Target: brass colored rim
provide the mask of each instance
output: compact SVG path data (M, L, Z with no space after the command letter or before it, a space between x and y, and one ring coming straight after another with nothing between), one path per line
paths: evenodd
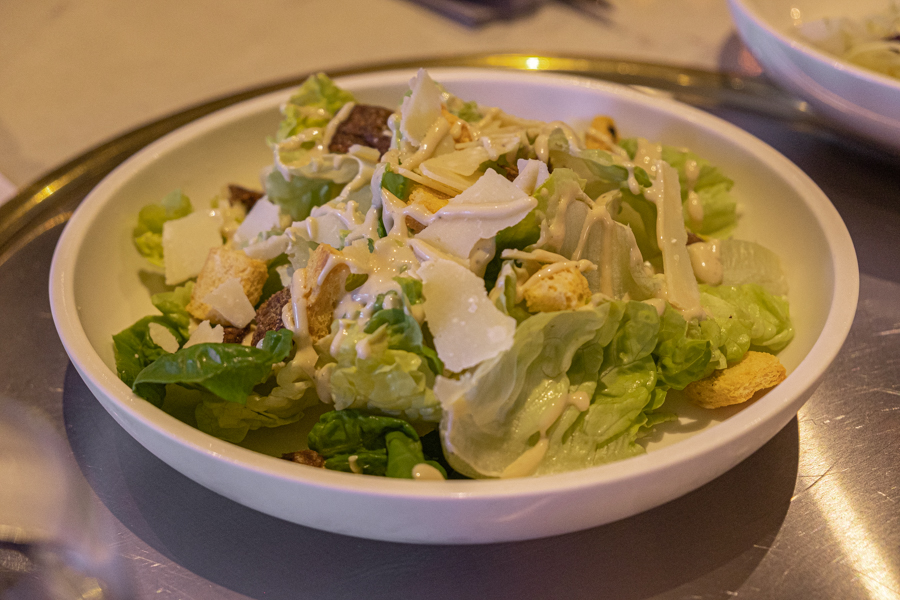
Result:
M595 57L510 54L482 54L389 62L330 71L328 75L335 77L393 69L451 67L474 67L573 74L628 85L653 88L667 93L676 99L700 107L731 107L793 122L817 123L816 118L808 113L804 104L780 91L761 78L745 77L668 65ZM20 248L42 233L66 221L87 193L109 172L134 153L173 130L213 112L248 99L300 84L309 74L246 90L201 104L139 127L94 148L54 170L28 186L0 208L0 266Z

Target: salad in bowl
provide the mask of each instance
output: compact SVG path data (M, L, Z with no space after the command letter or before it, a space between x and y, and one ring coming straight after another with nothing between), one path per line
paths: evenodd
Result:
M179 189L140 210L133 220L133 249L165 277L166 290L151 296L156 310L113 336L117 375L140 397L206 433L238 444L253 430L282 427L319 415L284 458L315 468L410 479L521 478L583 469L645 453L642 441L662 423L677 418L667 399L678 393L707 410L744 403L783 381L787 372L776 356L793 338L785 278L778 255L758 243L731 236L741 216L728 175L691 150L620 134L614 115L597 114L588 127L521 117L453 94L421 69L392 107L365 104L322 74L311 77L281 106L282 120L268 141L273 163L262 172L260 189L231 185L202 210Z

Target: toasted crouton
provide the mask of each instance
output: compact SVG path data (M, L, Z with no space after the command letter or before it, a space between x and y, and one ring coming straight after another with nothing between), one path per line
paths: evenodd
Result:
M306 268L306 278L305 293L309 333L312 340L317 341L330 333L331 325L334 311L340 299L344 295L346 282L350 269L344 262L340 262L340 253L328 244L320 244L311 255Z
M705 379L689 384L685 389L686 396L696 404L704 408L715 408L739 404L750 400L756 392L773 387L786 379L786 370L775 355L762 352L749 351L741 361L723 370L718 370Z
M574 309L589 304L591 297L591 291L587 280L577 267L573 266L563 269L556 269L554 265L547 265L528 279L523 290L524 296L529 312L549 312Z
M226 281L233 278L240 279L243 290L251 304L255 305L259 298L268 275L266 262L250 258L243 251L235 250L223 246L211 249L194 286L190 302L187 306L188 313L199 320L208 320L214 324L231 325L207 304L201 300Z
M430 214L435 213L447 204L450 196L439 191L416 184L413 187L409 195L409 205L419 206ZM415 234L420 232L427 226L421 223L411 216L407 215L406 220L407 225Z
M611 150L618 142L618 132L614 121L611 117L603 115L598 115L593 120L585 136L585 144L588 149L594 149Z

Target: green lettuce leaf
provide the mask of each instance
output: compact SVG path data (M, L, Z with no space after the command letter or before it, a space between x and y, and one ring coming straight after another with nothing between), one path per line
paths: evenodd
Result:
M176 384L193 389L204 389L227 401L244 404L253 387L267 379L271 373L272 365L285 359L291 350L292 334L288 329L267 332L261 348L236 344L221 344L215 343L197 344L160 357L143 369L134 380L132 388L138 395L155 403L165 395L165 384Z
M387 328L382 332L367 334L355 323L350 323L341 334L337 356L337 362L327 368L331 369L330 381L332 397L335 407L340 410L348 408L365 409L390 415L403 416L412 420L438 421L440 417L440 407L432 390L434 372L427 366L427 362L421 355L405 350L389 348L389 341L408 343L410 332L402 328L391 335ZM365 350L358 354L358 349Z
M385 168L381 181L381 186L390 192L399 199L405 202L409 199L409 195L411 191L413 182L409 179L401 174L395 173L390 170L389 163Z
M794 332L790 318L788 302L785 298L772 295L761 286L756 284L746 284L738 286L716 286L700 285L701 301L705 310L709 304L709 310L718 324L724 327L722 322L726 320L738 320L744 325L748 339L748 348L775 353L784 348L793 338ZM731 307L731 311L725 310L721 302L727 303ZM716 303L712 298L721 301Z
M184 285L176 288L169 292L164 292L152 295L151 300L152 304L177 327L179 331L185 340L190 337L190 331L191 317L186 308L190 301L194 285L194 281L189 281Z
M195 417L198 429L209 434L233 443L239 443L244 439L249 431L264 427L271 428L294 423L302 417L306 409L319 401L314 394L301 395L296 399L275 395L260 396L251 393L243 404L226 400L207 393L195 408ZM304 387L311 388L311 382Z
M423 332L417 321L400 308L382 309L375 312L365 326L364 330L365 334L374 334L382 327L387 338L387 348L391 350L401 350L417 354L426 360L431 371L436 374L443 373L443 364L434 349L425 344Z
M295 221L301 221L307 218L314 207L323 205L339 195L345 184L337 183L329 179L313 179L295 175L288 180L277 170L272 170L265 179L266 194L269 201L277 205Z
M332 80L322 73L311 76L297 89L282 109L283 118L279 125L275 138L278 143L308 128L325 126L345 103L356 101L353 95L335 85Z
M313 427L308 436L308 446L326 458L326 468L348 472L352 472L350 457L355 456L355 466L364 474L413 479L413 467L423 462L437 468L446 478L446 472L438 463L425 459L418 434L407 422L397 418L364 414L354 409L326 412Z
M146 257L152 264L162 267L164 264L162 238L163 224L167 221L182 218L192 212L192 207L188 197L177 190L165 196L159 204L152 204L144 206L139 212L137 225L134 229L132 235L135 246L142 256Z
M712 355L712 348L709 340L699 338L699 331L696 327L692 328L679 312L668 306L660 320L660 327L658 341L654 351L657 361L659 380L665 385L673 389L681 390L690 383L702 378L707 374Z
M452 467L467 476L482 477L556 473L604 463L645 452L637 440L657 423L675 418L661 409L669 386L659 381L654 351L660 346L660 320L655 309L643 302L613 302L603 303L595 308L535 315L518 326L512 349L455 380L439 379L435 387L445 412L441 427L447 457ZM531 466L522 469L523 460Z
M157 345L149 336L149 323L156 323L165 327L172 333L182 346L186 341L188 336L183 334L178 323L163 314L144 317L128 328L113 336L115 362L117 373L120 379L130 387L138 376L147 366L169 353ZM159 395L152 392L152 397L147 399L158 405L162 399Z

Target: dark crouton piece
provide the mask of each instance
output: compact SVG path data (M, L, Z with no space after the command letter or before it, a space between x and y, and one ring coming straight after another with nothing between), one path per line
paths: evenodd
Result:
M392 114L391 110L384 107L356 104L347 117L336 129L328 148L329 152L338 153L346 153L352 145L361 145L376 148L382 156L390 147L391 135L387 125L388 118Z
M316 451L307 449L289 453L283 454L281 458L297 463L319 468L324 468L325 464L325 458Z
M256 202L258 200L264 195L263 192L248 189L238 185L232 184L228 184L229 200L232 204L239 203L243 205L248 212L252 209Z
M232 343L241 344L249 329L249 325L245 326L247 327L241 328L229 326L224 326L224 334L223 343Z
M251 344L255 346L263 339L267 331L277 331L285 327L282 317L282 312L284 307L291 299L290 289L286 287L280 291L275 293L258 308L256 316L256 322L257 326L253 336Z

